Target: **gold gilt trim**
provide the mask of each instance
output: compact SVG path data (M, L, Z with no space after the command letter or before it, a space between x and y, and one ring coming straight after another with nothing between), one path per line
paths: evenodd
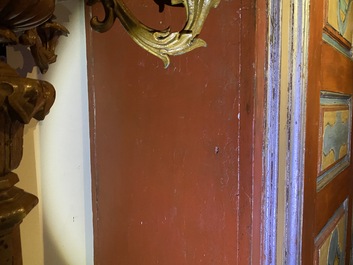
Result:
M169 28L165 30L161 31L148 27L139 21L126 6L122 0L87 0L87 5L93 5L99 2L103 5L105 12L105 17L101 22L97 17L93 17L91 21L91 25L93 29L99 32L105 32L109 30L114 23L117 17L135 42L144 49L158 57L163 61L165 68L167 68L170 62L169 55L178 55L186 53L196 48L206 46L206 42L197 37L201 31L210 9L218 6L220 0L172 0L171 5L184 5L186 9L187 21L183 29L178 32L170 32Z

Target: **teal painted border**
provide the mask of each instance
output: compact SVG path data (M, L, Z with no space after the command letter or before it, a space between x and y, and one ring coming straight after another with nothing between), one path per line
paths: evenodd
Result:
M349 137L348 142L348 152L346 156L332 167L317 177L317 193L323 188L340 173L350 165L351 152L350 154L351 142ZM351 135L352 129L351 118L352 120L352 102L351 95L344 94L326 91L321 91L320 96L320 105L344 105L348 106L349 112L349 118L348 131L349 131L348 135Z
M341 53L350 59L352 59L352 55L350 51L350 50L347 49L340 44L334 39L332 37L325 33L323 33L322 38L322 39L333 47Z

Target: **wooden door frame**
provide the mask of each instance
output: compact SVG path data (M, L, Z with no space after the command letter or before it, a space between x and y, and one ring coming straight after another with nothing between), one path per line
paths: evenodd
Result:
M291 0L288 4L284 1L269 0L268 4L267 67L267 84L264 152L263 225L263 250L264 264L283 264L294 265L301 264L301 248L303 213L304 174L305 127L306 115L306 100L308 65L309 17L309 10L310 0ZM279 160L281 155L285 156L286 165L284 175L285 179L282 185L278 185L280 179ZM287 80L282 78L281 66L287 66L288 72ZM283 209L279 208L279 197L284 198L286 207ZM289 48L288 54L282 53L283 41ZM281 97L281 90L287 89L289 95L285 98ZM286 121L286 131L280 129L280 121ZM284 219L278 221L278 212L284 210ZM284 10L289 13L287 24L283 19ZM288 140L284 144L280 144L281 136ZM279 228L285 229L281 236L278 232ZM288 26L289 31L287 33L282 26ZM286 109L285 114L280 110ZM288 81L283 83L284 79Z
M257 162L262 160L262 168L255 167L256 180L260 180L262 169L263 173L261 188L260 181L256 181L254 189L258 192L262 189L262 219L261 223L262 229L260 243L262 247L261 251L254 253L261 255L262 264L280 264L278 260L279 252L283 253L283 264L294 265L301 264L301 248L302 226L304 165L305 129L306 93L307 81L307 63L309 31L309 8L310 0L292 0L288 2L275 0L258 0L256 4L267 11L257 12L258 26L265 20L266 27L259 26L256 36L260 37L257 41L257 74L256 95L261 102L262 90L265 86L265 105L263 109L260 103L256 109L256 116L260 119L255 123L255 128L264 133L261 137L253 139L257 145L263 145L263 154L254 154L254 160ZM288 84L281 83L282 78L281 67L283 63L282 40L288 36L288 43L291 52L286 55L289 72ZM285 152L286 162L285 186L279 186L279 160L280 152ZM278 197L282 191L287 191L285 203L289 206L285 209L284 220L277 220L278 214ZM284 8L288 8L290 13L289 30L288 34L284 35L282 28L283 23L282 16ZM290 144L285 146L280 146L280 137L284 133L286 137L291 139ZM280 130L280 120L284 114L288 130L284 132ZM287 87L290 92L285 100L281 100L281 87ZM286 228L285 237L278 236L278 226ZM286 105L287 113L281 113L281 106ZM263 74L266 84L262 84L259 74ZM266 53L264 57L265 63L261 61L262 53ZM94 136L91 144L96 145ZM97 191L93 188L93 198ZM262 73L264 64L266 73ZM260 49L265 45L268 49ZM262 124L262 117L266 118ZM91 123L95 124L94 118ZM264 38L260 36L267 34ZM255 241L254 247L258 245ZM261 32L265 28L266 32ZM95 149L93 148L93 158ZM265 40L266 44L261 41Z

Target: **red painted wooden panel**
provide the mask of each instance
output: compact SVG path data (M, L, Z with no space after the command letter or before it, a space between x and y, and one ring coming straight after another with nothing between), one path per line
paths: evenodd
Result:
M186 55L174 57L168 69L164 69L161 61L140 48L129 37L118 22L109 32L101 34L87 30L92 147L95 248L95 264L171 264L259 264L260 254L260 229L261 163L254 164L254 159L261 161L262 131L262 110L255 112L255 99L256 87L255 76L256 68L263 69L264 50L262 48L260 64L256 60L255 45L263 47L264 43L255 43L256 28L255 1L222 1L218 8L211 11L201 36L208 43L208 47L195 50ZM167 7L162 14L158 14L158 6L151 1L126 1L129 7L146 25L163 28L171 23L173 30L181 29L185 18L185 9ZM101 9L94 5L93 14L101 14ZM263 97L257 100L262 108ZM259 117L258 122L254 122L255 113ZM255 140L255 126L259 129ZM89 8L87 18L92 13ZM258 182L255 188L254 179Z

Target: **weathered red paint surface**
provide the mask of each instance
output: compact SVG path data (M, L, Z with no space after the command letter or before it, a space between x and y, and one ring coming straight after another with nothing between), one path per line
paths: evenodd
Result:
M256 64L255 48L256 20L254 1L222 1L218 8L211 11L201 36L208 43L208 47L195 50L186 55L174 57L168 69L164 69L161 61L140 48L129 37L118 22L108 33L100 34L88 30L88 63L90 90L94 212L95 246L95 264L176 264L259 264L260 250L260 207L261 189L260 164L254 165L255 158L260 160L262 138L260 131L254 146L254 127L263 129L261 121L255 125L255 67L262 68ZM174 30L181 29L185 16L183 8L166 8L160 16L157 12L159 7L152 2L129 1L128 5L140 20L150 26L157 27L162 20L161 29L171 22ZM257 175L258 186L254 188L254 171ZM93 14L99 14L99 8L93 7ZM256 245L252 245L254 237Z

